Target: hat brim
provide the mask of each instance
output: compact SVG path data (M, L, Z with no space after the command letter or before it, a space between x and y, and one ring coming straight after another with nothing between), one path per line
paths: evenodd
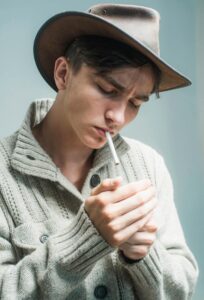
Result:
M115 26L107 21L97 16L91 14L80 12L64 12L53 17L46 22L40 29L36 36L34 43L34 56L36 64L42 76L53 89L57 91L54 79L54 65L57 58L65 55L66 50L75 38L86 35L94 35L106 37L114 39L129 45L142 53L152 61L161 71L161 80L159 88L160 92L183 87L187 86L191 84L190 80L166 63L146 46L139 41L134 39L125 32Z

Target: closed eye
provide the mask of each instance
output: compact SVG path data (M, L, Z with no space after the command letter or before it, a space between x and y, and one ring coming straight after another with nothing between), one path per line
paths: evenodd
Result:
M140 108L141 104L135 104L134 102L130 101L129 103L132 108L138 110Z
M106 89L99 85L97 85L97 86L100 91L101 92L105 95L110 96L117 96L118 95L118 91L115 89L109 89L111 90Z

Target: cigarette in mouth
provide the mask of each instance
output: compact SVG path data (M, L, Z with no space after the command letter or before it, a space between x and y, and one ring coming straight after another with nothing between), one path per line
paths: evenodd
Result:
M120 163L120 162L115 149L110 133L107 131L105 132L107 139L110 149L111 152L114 160L115 165L121 164Z

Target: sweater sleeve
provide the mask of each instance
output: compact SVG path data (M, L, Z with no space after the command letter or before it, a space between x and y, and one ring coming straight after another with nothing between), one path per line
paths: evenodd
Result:
M197 264L185 241L184 236L179 220L173 198L173 188L171 178L162 158L158 155L156 155L156 183L159 206L157 216L160 228L158 232L157 238L148 255L138 262L132 263L127 263L119 251L118 254L118 259L120 266L126 272L128 272L134 282L135 292L139 297L139 299L151 300L154 299L160 300L169 299L177 299L182 300L191 299L195 286L196 281L198 274Z
M108 254L113 250L102 238L95 229L88 217L82 206L75 218L58 234L51 236L46 243L39 246L31 253L19 260L13 244L11 241L11 235L4 211L0 207L0 300L43 299L51 299L55 300L66 299L70 294L86 277L92 269L96 261Z

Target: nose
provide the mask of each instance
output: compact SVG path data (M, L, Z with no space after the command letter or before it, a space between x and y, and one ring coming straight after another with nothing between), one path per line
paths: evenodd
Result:
M108 107L105 114L105 117L108 122L112 124L110 125L122 126L124 124L125 120L125 108L126 110L124 103L120 102L121 103L117 102L117 104L115 101L115 103L110 106L112 107Z

